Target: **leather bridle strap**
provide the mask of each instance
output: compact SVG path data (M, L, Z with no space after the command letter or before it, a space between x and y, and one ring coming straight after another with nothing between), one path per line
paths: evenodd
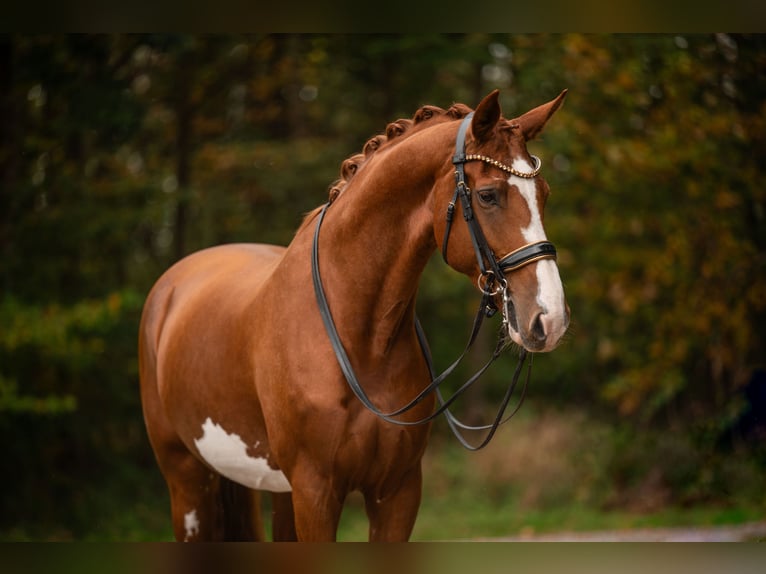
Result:
M509 171L519 176L531 177L539 171L540 164L539 159L535 159L536 165L535 171L528 175L522 174L488 157L475 155L467 156L465 152L465 142L467 130L473 115L473 111L463 119L456 135L455 152L452 162L455 167L455 176L456 184L454 196L448 205L445 230L442 246L442 257L448 262L447 248L456 204L460 201L464 218L466 222L476 256L481 276L486 277L491 281L504 282L504 274L544 258L556 258L556 250L554 245L546 240L526 245L507 255L498 262L488 243L471 205L471 191L465 180L464 164L468 161L480 160L486 161L504 171ZM486 284L482 290L491 290L491 285Z
M322 284L319 268L318 238L323 219L330 204L329 203L322 209L317 222L312 251L312 278L316 297L321 317L343 375L353 393L367 409L383 420L401 426L412 426L427 423L444 413L449 426L453 433L465 448L474 451L482 449L490 442L499 426L514 416L521 406L524 400L531 373L531 358L520 400L513 411L503 420L505 412L515 389L527 354L523 348L511 382L502 401L495 418L491 424L478 427L470 427L459 422L448 410L455 400L476 382L499 356L505 346L505 340L501 336L488 362L445 401L438 387L462 360L476 339L485 315L485 300L488 296L484 295L476 316L469 341L460 357L439 376L435 375L428 342L419 320L415 317L415 326L417 338L431 377L431 383L412 400L402 407L392 412L384 413L375 406L360 384L337 331ZM440 406L429 415L414 421L404 421L394 418L412 409L430 393L435 390ZM489 430L481 443L475 446L470 444L463 436L458 427L468 430Z
M529 244L506 255L499 261L498 265L504 273L518 269L526 265L541 259L551 258L556 259L556 249L554 245L546 240Z
M464 170L463 166L466 160L465 155L465 136L469 124L468 120L473 116L473 111L464 118L459 127L456 138L456 151L452 161L456 168L455 174L456 182L455 192L451 201L448 205L446 217L446 224L444 236L442 244L442 254L444 261L448 263L447 252L448 243L456 205L461 192L460 181L465 186Z
M440 405L445 407L444 413L448 424L454 435L465 448L472 451L477 451L488 445L500 425L506 423L517 413L524 401L531 375L532 363L532 356L530 356L527 373L519 400L511 413L503 420L503 417L515 389L528 353L523 347L520 352L519 359L511 383L508 388L492 423L488 425L470 426L462 423L447 409L439 387L435 391ZM433 378L434 369L430 352L425 333L416 317L415 325L419 342L430 372ZM460 429L472 431L489 431L478 445L471 445L463 435ZM490 361L476 376L482 374L493 360L497 357L502 350L504 341L500 340Z
M455 193L452 200L448 206L447 223L442 248L442 254L446 263L448 243L455 206L459 200L461 205L463 217L467 225L479 268L482 275L486 275L490 270L497 280L502 277L502 273L478 221L475 216L472 206L470 189L466 184L464 166L467 160L465 152L465 141L467 130L473 116L473 111L462 120L456 136L455 152L452 162L455 167Z

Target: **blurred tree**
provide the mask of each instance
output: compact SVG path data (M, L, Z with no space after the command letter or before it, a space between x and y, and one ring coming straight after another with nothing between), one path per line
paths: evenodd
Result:
M128 381L135 377L134 336L142 299L128 286L136 225L144 215L147 189L141 180L130 177L137 164L128 143L139 132L142 108L130 93L131 78L126 68L135 46L129 37L79 36L6 36L2 37L3 82L11 88L3 93L3 109L8 121L2 147L3 177L0 216L0 283L3 287L0 317L0 432L11 439L0 467L7 483L0 497L3 528L24 523L39 537L72 519L72 529L81 533L87 524L81 513L95 512L87 495L101 480L98 476L129 467L143 456L142 430L133 410L139 405Z
M761 357L766 283L762 245L764 196L755 183L763 166L762 105L765 86L762 38L720 36L654 36L637 38L572 36L563 38L563 68L570 70L568 82L577 98L568 130L569 142L560 150L567 168L566 191L561 194L570 216L560 222L572 225L563 244L578 250L568 294L580 304L577 339L601 367L592 383L624 413L680 413L714 420L724 412Z

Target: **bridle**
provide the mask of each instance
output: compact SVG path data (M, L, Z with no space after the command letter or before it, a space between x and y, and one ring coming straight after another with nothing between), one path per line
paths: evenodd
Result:
M553 244L547 241L534 242L520 247L498 260L489 245L478 221L474 215L471 199L471 191L465 181L464 164L469 161L482 161L515 176L526 179L533 179L539 174L542 162L537 156L531 156L535 166L532 172L521 172L496 160L483 155L465 153L465 137L474 112L470 112L462 121L457 134L455 153L452 160L455 170L456 189L452 200L448 205L445 232L442 245L442 255L446 263L448 243L456 204L459 199L475 252L480 273L477 283L482 292L497 293L492 288L494 283L499 283L500 290L507 291L507 283L504 273L513 271L538 260L548 258L556 259L556 250Z
M471 191L465 181L464 164L469 161L483 161L515 176L532 179L540 172L541 162L536 156L532 156L535 166L532 172L520 172L493 159L482 155L465 153L465 136L473 113L469 113L462 121L456 137L456 150L454 156L456 187L454 196L447 209L447 222L442 248L442 256L447 262L447 248L456 204L459 199L476 255L480 273L478 284L482 297L469 340L463 352L444 372L436 377L427 340L419 320L415 318L416 333L432 379L429 385L403 407L387 413L379 410L370 399L359 382L336 328L322 284L319 267L319 234L323 220L332 202L325 203L318 217L312 247L312 280L321 317L340 367L351 390L366 408L382 419L394 424L408 426L424 424L444 413L451 429L462 445L471 450L479 450L488 444L499 426L515 415L523 402L531 372L531 356L526 378L519 402L511 413L503 420L507 406L514 391L528 353L522 347L514 374L493 422L489 425L469 426L458 421L448 409L455 400L477 381L506 347L512 310L506 274L538 260L556 257L556 250L552 243L545 241L532 243L515 250L498 260L489 245L471 206ZM495 348L488 362L445 401L438 386L455 370L475 341L485 316L490 317L498 311L493 298L502 293L503 305L503 325ZM440 405L432 414L414 421L403 421L396 418L415 407L432 392L436 392ZM459 430L489 430L480 444L476 446L469 444Z

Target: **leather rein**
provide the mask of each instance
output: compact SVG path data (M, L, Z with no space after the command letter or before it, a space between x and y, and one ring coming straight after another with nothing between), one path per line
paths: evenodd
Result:
M527 373L519 402L507 417L503 418L523 368L528 352L522 347L516 369L493 422L489 425L471 426L460 423L448 409L454 401L476 382L509 344L507 337L510 327L512 304L505 274L540 259L556 257L556 250L552 243L545 241L528 244L497 260L489 245L471 206L471 191L465 181L464 164L468 161L483 161L516 176L530 179L536 177L542 167L539 158L532 156L535 166L532 172L520 172L486 156L465 154L465 137L473 113L469 113L462 121L456 137L456 150L452 160L455 167L456 190L447 210L447 223L442 248L442 256L447 262L447 247L456 205L459 199L481 272L477 283L482 295L469 340L461 355L441 375L436 376L426 336L416 316L415 321L416 334L432 380L418 395L405 405L391 412L383 412L376 407L362 387L340 338L323 288L319 267L319 235L322 223L331 203L325 204L318 217L312 247L312 278L319 311L339 365L351 390L363 405L381 419L394 424L408 426L424 424L444 413L452 431L464 447L470 450L479 450L489 443L499 426L514 416L524 400L531 373L532 361L530 357ZM492 317L498 311L493 297L501 293L503 302L503 323L496 346L488 362L445 401L438 386L455 370L474 343L485 317ZM440 406L428 416L414 421L403 421L396 418L412 409L432 392L436 392ZM470 444L459 430L489 430L484 439L476 446Z

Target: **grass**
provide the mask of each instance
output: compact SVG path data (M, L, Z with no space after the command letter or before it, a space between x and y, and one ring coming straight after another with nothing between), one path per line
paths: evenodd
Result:
M762 509L742 507L735 508L701 507L688 509L680 508L668 508L648 514L641 514L625 511L603 511L576 504L553 509L528 509L511 500L498 506L478 497L474 503L456 503L450 500L430 501L426 498L421 508L412 536L412 541L467 540L513 537L529 537L546 533L621 530L645 528L701 526L715 526L764 520L765 515ZM354 503L345 510L339 531L339 541L365 541L367 537L367 522L362 505Z
M539 410L527 404L518 417L501 429L491 444L477 454L463 450L454 440L437 432L424 459L423 498L412 539L425 541L525 536L545 533L683 526L710 526L766 520L766 493L762 491L763 469L746 453L731 453L720 458L671 433L645 433L628 441L618 431L577 411ZM339 531L339 540L358 541L367 539L367 522L360 495L349 498Z

